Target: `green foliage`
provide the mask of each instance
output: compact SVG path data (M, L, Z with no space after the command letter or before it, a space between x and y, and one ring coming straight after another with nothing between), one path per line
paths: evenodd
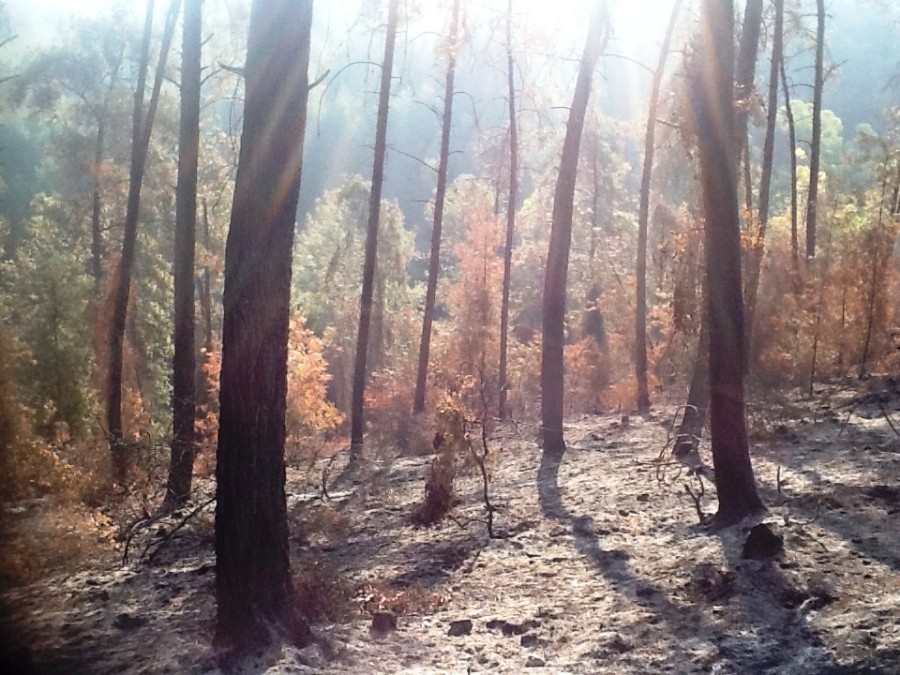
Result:
M96 498L99 481L89 464L83 447L76 448L76 442L69 434L66 424L55 424L48 438L35 436L32 427L35 411L24 404L15 366L22 356L15 341L6 326L0 324L0 351L4 356L0 361L0 473L4 477L0 484L0 501L38 497L49 493L64 500L87 500ZM79 467L72 460L73 450L79 450Z
M8 330L13 332L18 354L16 361L17 378L27 403L35 412L35 428L43 433L50 433L54 424L64 422L75 436L89 431L94 411L95 399L90 386L92 355L87 310L91 292L91 283L83 268L84 251L82 242L67 228L73 216L56 197L39 196L33 205L34 215L28 224L27 237L20 245L15 260L4 265L0 277L0 301Z
M30 214L30 205L33 198L44 189L49 189L49 182L46 176L42 176L40 171L42 156L34 126L15 114L3 114L0 118L0 215L8 224L7 241L0 243L0 251L8 257L14 256L16 243L23 236L23 232Z
M843 121L831 110L823 109L821 116L821 165L823 170L827 172L837 166L841 161L844 147L843 128ZM795 125L798 141L809 141L812 136L812 103L798 99L791 102L795 121Z
M332 396L339 409L349 411L350 384L357 329L370 187L360 176L346 176L341 185L320 197L295 245L293 281L293 300L300 313L307 318L309 328L317 335L327 337L326 355L332 377ZM374 300L369 356L370 372L392 365L395 361L409 358L411 338L403 329L404 322L398 320L414 298L408 282L407 265L413 254L413 237L404 227L403 215L396 203L384 200L381 206Z

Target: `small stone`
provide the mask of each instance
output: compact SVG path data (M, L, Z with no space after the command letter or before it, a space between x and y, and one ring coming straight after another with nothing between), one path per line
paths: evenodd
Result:
M392 612L378 612L373 614L370 628L373 632L386 633L397 630L397 616Z
M532 656L528 658L525 664L525 667L530 668L543 667L547 664L544 660L537 657Z
M523 635L520 639L520 644L522 647L529 648L538 646L539 641L537 636L532 634Z
M620 635L617 635L605 645L612 651L621 654L632 650L633 646L622 638Z
M141 626L147 622L146 618L126 613L118 614L113 622L113 626L122 630L132 630Z
M459 620L450 622L450 627L448 631L448 636L463 636L471 634L473 623L471 620L466 619L464 620Z
M536 620L530 620L519 624L499 619L489 620L485 627L489 630L498 630L502 632L504 636L519 636L525 634L526 632L539 626L540 622Z

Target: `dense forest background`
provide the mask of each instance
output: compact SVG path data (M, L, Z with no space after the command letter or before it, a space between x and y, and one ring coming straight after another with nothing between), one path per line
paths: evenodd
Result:
M575 105L591 3L479 2L399 2L385 136L379 135L385 96L381 49L393 33L381 2L344 0L316 5L311 26L303 163L293 242L288 336L285 451L289 466L306 466L344 451L357 422L353 401L363 388L367 457L438 452L445 438L469 439L477 425L485 447L501 419L536 426L541 417L548 258L570 114ZM226 299L226 245L233 220L247 89L249 2L203 1L198 97L197 174L187 286L178 280L185 98L189 73L179 3L85 3L80 6L7 0L0 7L0 437L4 501L35 500L90 512L118 501L119 547L131 525L187 502L191 475L203 479L215 472ZM759 32L735 84L743 303L747 306L744 363L748 397L813 396L818 385L900 371L900 283L897 240L900 204L900 10L891 2L874 0L760 2ZM705 61L696 41L701 2L607 3L578 153L565 296L563 413L568 417L614 411L624 416L686 401L693 382L705 376L708 288L702 191L703 130L695 124L697 91L691 85ZM433 312L423 414L413 413L425 314ZM43 570L25 554L8 566L6 585L35 579ZM179 435L179 374L192 386L187 446ZM190 361L178 361L185 334L178 327L178 296L191 304ZM385 145L384 182L373 189L372 161ZM439 230L436 288L428 290L434 228ZM743 3L737 3L734 41L750 33ZM173 489L176 460L187 457L187 487ZM377 257L367 236L377 195ZM783 43L783 59L772 68L774 47ZM360 342L362 304L368 339Z
M0 166L2 177L4 362L8 413L76 466L103 440L104 351L127 198L131 128L141 13L129 5L64 10L50 5L6 3L4 25ZM836 0L827 6L821 164L825 208L820 210L821 254L806 269L800 293L785 294L790 263L791 163L784 94L779 93L769 224L755 327L751 381L768 387L796 386L818 378L890 370L896 354L894 243L897 176L897 18L890 3ZM378 31L383 29L378 4L344 2L319 7L314 15L310 77L322 81L312 89L294 260L292 358L292 435L300 445L342 429L349 402L377 89ZM634 404L633 351L638 195L651 75L668 18L668 7L638 15L623 4L612 3L607 48L600 58L579 167L567 317L568 413ZM505 5L463 7L457 65L435 335L432 403L465 374L465 361L479 365L487 395L496 400L503 228L509 169L505 77ZM447 51L447 12L413 4L403 10L388 129L374 338L370 344L371 407L398 415L409 406L426 276L441 128L441 87ZM581 41L580 9L562 13L528 3L512 15L521 168L511 280L509 393L513 418L529 418L537 406L534 364L552 192ZM696 8L681 10L663 80L652 187L647 307L650 365L655 395L681 397L692 372L702 296L692 143L681 59L694 26ZM148 462L171 434L172 276L179 61L176 48L166 64L147 160L125 345L124 411L127 436L145 447ZM213 427L223 255L239 139L243 88L240 70L249 14L243 2L205 4L197 242L198 349L204 349L209 426ZM785 67L796 136L798 213L803 216L810 150L816 13L811 3L786 3ZM750 192L743 234L750 250L762 152L772 16L767 7L757 66L757 92L748 98ZM160 7L154 31L162 32L165 17Z

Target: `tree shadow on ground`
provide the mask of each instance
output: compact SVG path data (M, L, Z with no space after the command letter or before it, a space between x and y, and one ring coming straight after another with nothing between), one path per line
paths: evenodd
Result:
M653 614L655 623L663 622L680 643L691 640L701 633L712 635L721 659L743 672L758 672L758 667L766 661L766 653L770 648L760 644L752 634L768 630L778 636L780 659L787 655L799 658L801 650L809 644L818 644L818 638L809 626L803 626L803 642L797 641L797 631L773 631L761 616L745 613L742 619L749 626L754 626L752 631L728 631L713 625L699 606L683 606L675 604L666 594L669 592L631 570L627 551L603 549L593 529L593 518L588 515L575 514L569 511L563 501L559 483L559 476L562 460L544 454L538 470L537 483L540 507L545 517L569 526L578 553L590 560L601 576L626 598ZM679 668L690 661L692 655L686 648L668 656L667 663ZM788 624L796 621L796 616L784 614L780 617Z
M891 518L900 512L900 439L894 437L889 428L874 429L845 422L836 433L834 441L799 445L795 442L766 444L758 451L766 459L800 475L809 482L809 486L795 487L789 474L776 489L764 486L761 490L768 504L780 504L810 525L814 523L839 537L857 554L876 561L896 571L900 570L900 543L891 528L895 527ZM863 481L852 484L841 480L840 473L861 475ZM837 479L822 475L826 469L838 474Z
M742 616L748 624L763 630L767 625L761 622L761 617L769 616L773 608L778 614L783 629L778 643L779 651L788 646L795 647L794 657L803 652L824 651L825 645L813 627L809 623L802 606L810 603L817 608L836 600L828 592L800 587L784 573L780 559L752 560L744 559L741 554L742 540L732 530L719 533L723 554L731 568L736 571L737 592L735 596ZM840 664L831 662L817 670L818 675L890 675L895 669L887 670L882 663L899 663L894 651L880 650L850 663ZM755 664L761 669L782 666L777 649L769 652L767 662ZM798 646L793 644L799 636L803 640Z

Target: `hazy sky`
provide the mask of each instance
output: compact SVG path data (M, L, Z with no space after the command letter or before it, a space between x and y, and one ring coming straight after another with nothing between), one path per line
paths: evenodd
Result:
M137 17L142 15L145 5L144 0L4 0L14 32L25 42L51 40L72 16L88 16L106 8L123 5L132 6ZM639 40L658 41L656 36L667 19L673 0L612 0L610 4L617 41L624 44ZM592 0L514 0L514 11L534 25L545 26L548 32L570 34L573 39L586 30ZM362 5L387 4L378 0L320 0L315 3L315 13L357 15ZM505 9L507 0L467 0L468 10L473 17ZM416 5L418 12L426 14L432 11L442 16L447 13L448 0L420 0ZM164 0L156 0L157 13L163 14L169 3ZM221 5L223 0L206 0L211 5ZM228 4L239 4L241 0L227 0Z

